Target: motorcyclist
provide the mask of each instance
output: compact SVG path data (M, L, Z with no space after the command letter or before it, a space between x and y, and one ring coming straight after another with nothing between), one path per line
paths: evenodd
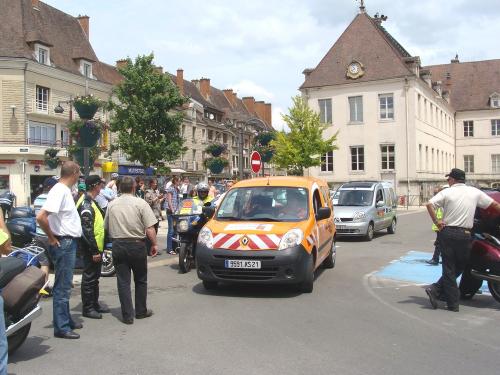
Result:
M96 175L90 175L85 182L87 192L80 197L76 204L77 209L81 219L82 231L81 248L83 255L84 268L82 275L81 291L82 301L82 316L94 319L102 319L101 313L109 312L109 310L98 303L99 293L99 281L101 270L102 254L104 247L105 240L104 225L104 217L103 213L96 203L95 198L101 189L101 178Z
M194 202L198 205L204 206L208 203L212 203L214 197L210 196L209 193L210 188L208 184L203 182L201 182L196 186L196 190L197 194L194 198Z

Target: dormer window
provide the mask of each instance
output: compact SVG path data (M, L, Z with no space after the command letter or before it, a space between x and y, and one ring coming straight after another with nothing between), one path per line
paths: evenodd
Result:
M81 74L86 77L89 78L93 78L92 69L92 63L89 62L84 60L81 60L80 69Z
M493 93L490 97L490 106L493 108L500 108L500 94L496 93Z
M46 65L51 65L50 62L50 49L47 47L39 44L35 44L35 53L37 61L41 64Z

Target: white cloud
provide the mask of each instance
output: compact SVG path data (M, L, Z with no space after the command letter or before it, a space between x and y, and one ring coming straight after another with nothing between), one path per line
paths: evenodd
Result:
M253 96L257 101L262 100L268 102L272 102L273 98L275 97L274 94L250 80L245 79L236 83L231 85L231 84L226 87L231 88L237 93L239 97L249 96Z
M274 107L272 111L272 118L273 126L276 130L280 131L282 130L289 131L289 129L287 125L283 120L282 115L286 113L281 107Z

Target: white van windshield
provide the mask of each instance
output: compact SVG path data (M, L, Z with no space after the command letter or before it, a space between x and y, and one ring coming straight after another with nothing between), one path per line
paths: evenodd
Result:
M336 205L339 206L371 206L373 199L373 191L369 190L339 190L339 196L338 201Z

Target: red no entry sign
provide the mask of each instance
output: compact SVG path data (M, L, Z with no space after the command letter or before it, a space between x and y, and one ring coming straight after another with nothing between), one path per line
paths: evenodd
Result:
M253 172L253 173L258 174L261 169L261 156L259 152L255 151L254 150L251 154L250 161L251 159L251 168Z

